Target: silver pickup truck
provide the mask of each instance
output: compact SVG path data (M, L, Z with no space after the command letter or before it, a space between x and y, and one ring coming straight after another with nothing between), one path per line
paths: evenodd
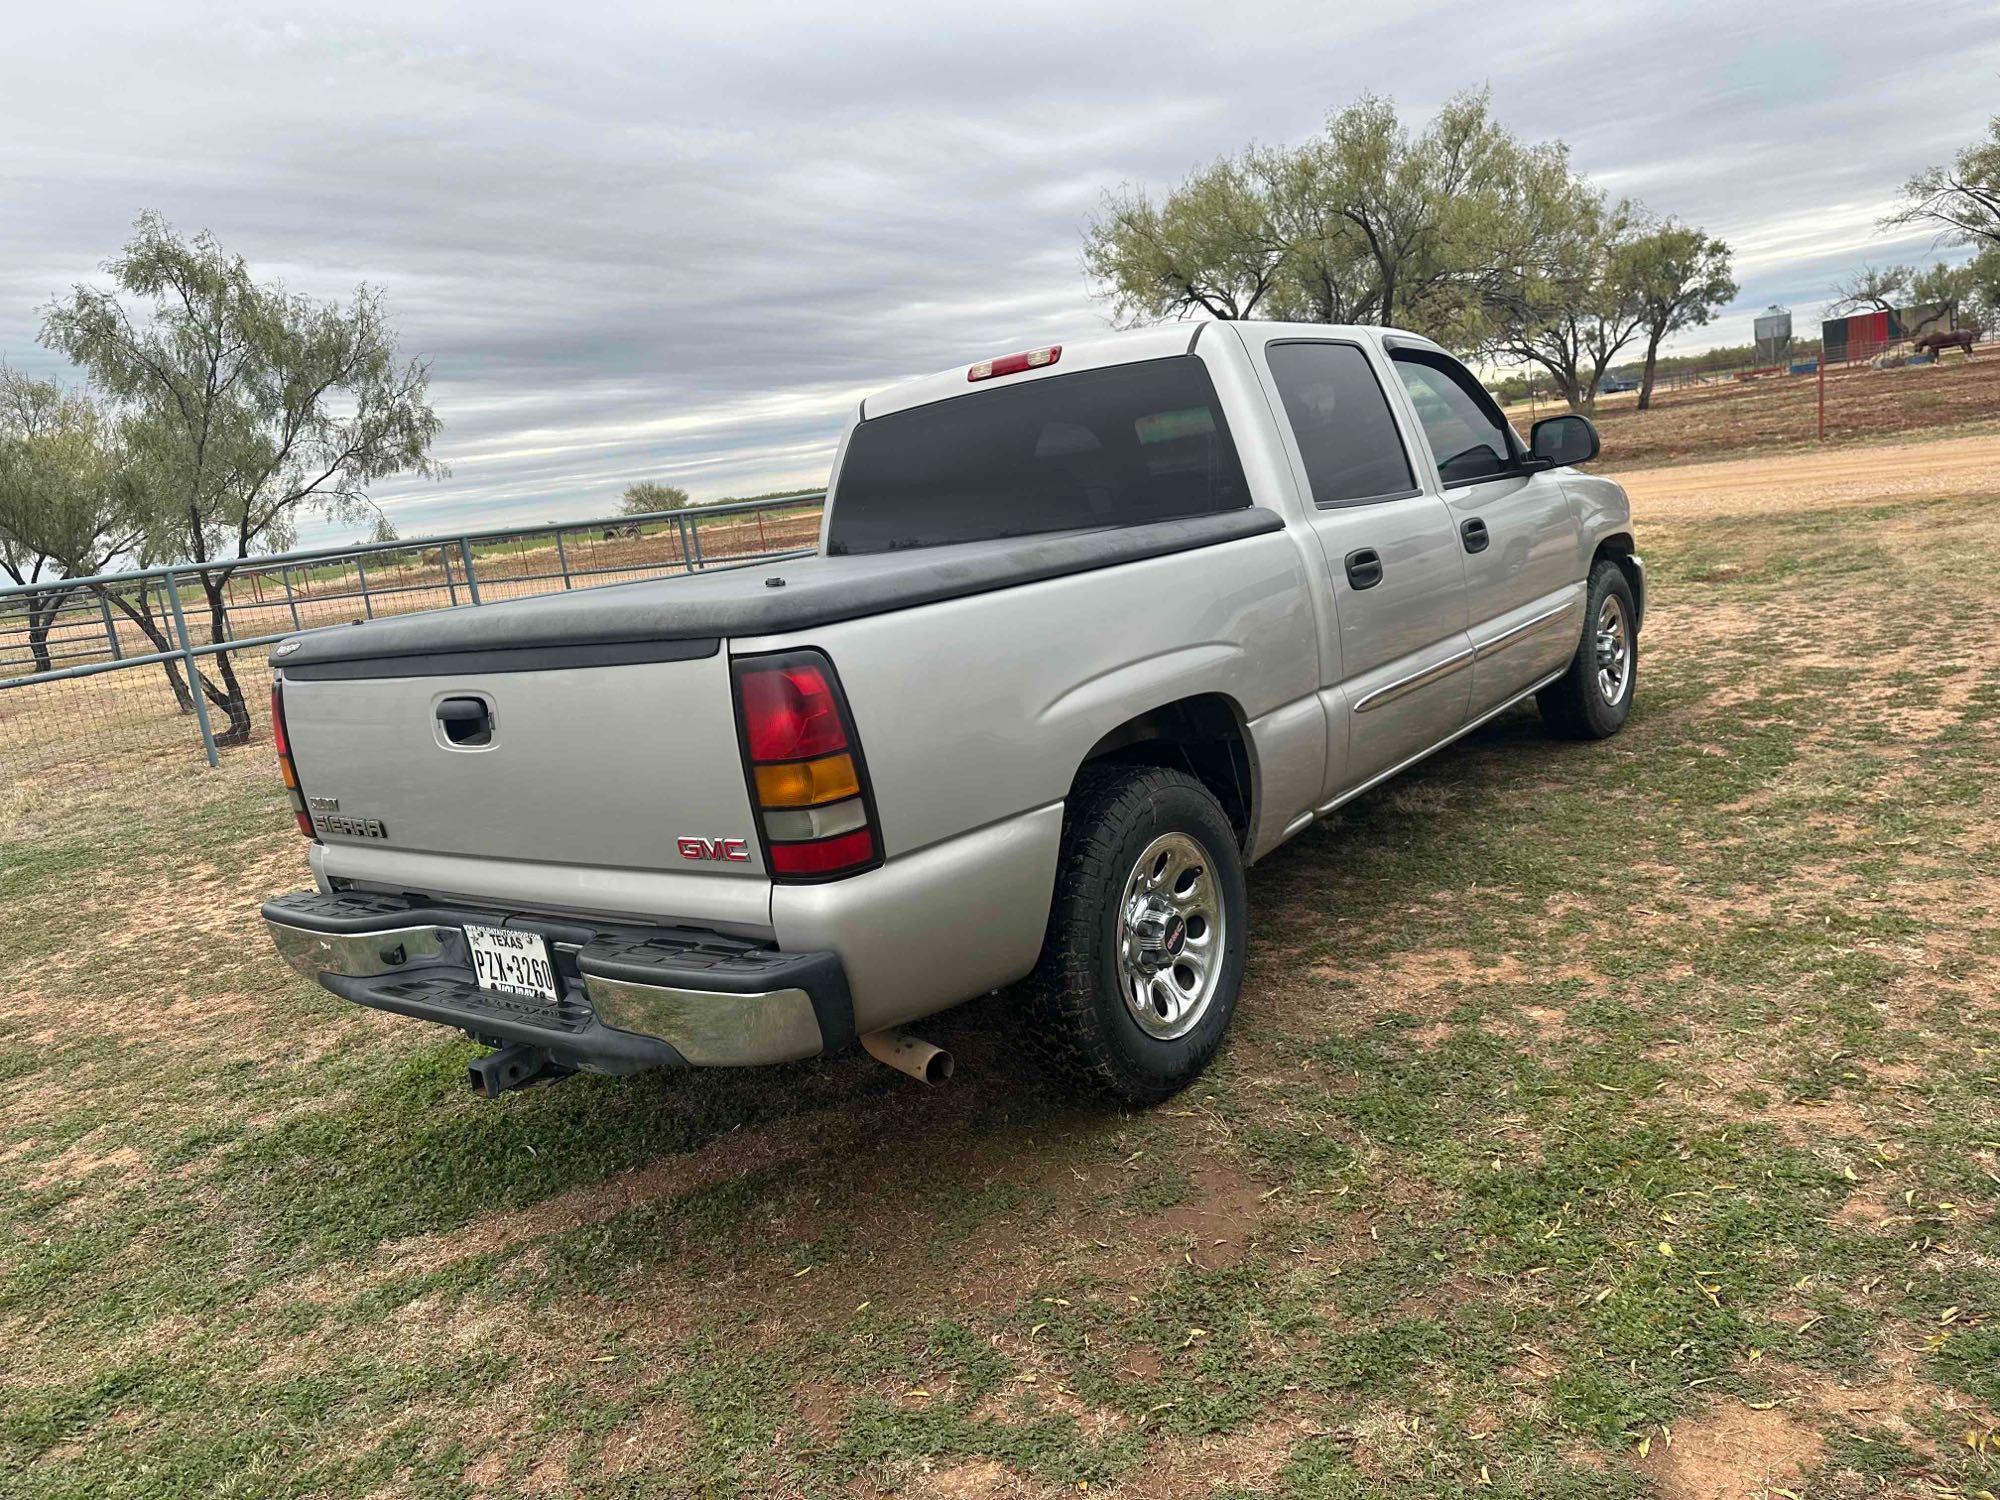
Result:
M1599 451L1592 425L1573 414L1540 421L1525 447L1473 375L1425 338L1374 328L1222 322L1165 326L1007 355L900 384L859 404L841 441L815 557L339 627L285 640L273 653L280 764L309 846L315 888L262 907L277 948L296 969L348 1001L460 1029L497 1050L472 1065L472 1085L491 1094L573 1072L778 1063L863 1046L921 1078L948 1074L950 1058L899 1029L975 995L1014 985L1005 1009L1026 1040L1075 1086L1136 1104L1167 1098L1215 1053L1239 998L1250 919L1244 868L1334 809L1531 694L1557 734L1597 738L1617 732L1632 706L1645 587L1623 491L1572 469Z

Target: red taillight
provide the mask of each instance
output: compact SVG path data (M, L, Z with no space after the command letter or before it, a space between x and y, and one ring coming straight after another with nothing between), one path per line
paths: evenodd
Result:
M1056 345L1029 351L1020 352L973 364L968 371L968 381L972 382L1019 373L1052 365L1059 360L1063 346Z
M831 662L814 650L740 659L733 670L752 799L757 808L769 871L777 878L820 879L852 873L875 864L881 854L861 755Z
M807 759L846 749L848 742L839 706L822 667L811 659L781 658L775 666L739 671L738 680L747 744L753 762L771 762Z
M271 699L271 711L274 745L282 779L292 804L296 825L303 836L310 838L317 837L307 806L291 752L283 705L282 684L273 684Z
M773 873L787 875L823 875L871 862L876 856L872 829L863 828L850 833L818 841L795 843L772 842L769 846Z

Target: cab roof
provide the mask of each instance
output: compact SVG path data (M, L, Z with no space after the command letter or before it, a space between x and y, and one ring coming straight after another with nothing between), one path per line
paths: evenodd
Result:
M1143 360L1168 357L1190 352L1206 321L1162 324L1140 329L1050 341L1061 349L1059 358L1052 364L999 378L999 383L1010 386L1055 375ZM864 420L958 396L999 387L968 378L974 364L1039 345L995 348L975 360L932 374L908 380L871 395L863 401L860 414Z
M997 378L1005 386L1119 364L1191 353L1212 318L1160 324L1132 330L1094 333L1075 339L1051 340L1061 353L1054 362ZM1001 386L970 378L974 366L1010 354L1051 345L998 347L967 363L893 385L864 399L858 416L864 420ZM1254 322L1259 332L1321 338L1332 336L1381 338L1423 347L1437 347L1421 336L1371 326Z

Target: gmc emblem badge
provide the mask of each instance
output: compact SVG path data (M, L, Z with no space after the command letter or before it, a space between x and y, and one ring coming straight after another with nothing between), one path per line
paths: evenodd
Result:
M677 839L677 847L682 858L689 860L745 862L751 857L744 838L711 839L702 837L682 836Z

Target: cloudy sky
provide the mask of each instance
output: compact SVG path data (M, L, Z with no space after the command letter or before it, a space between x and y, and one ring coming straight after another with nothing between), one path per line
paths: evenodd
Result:
M14 7L0 69L0 360L41 375L62 367L35 343L41 308L113 252L142 208L217 237L296 290L336 296L363 280L385 287L405 348L431 358L449 480L377 487L403 533L603 513L632 479L661 477L705 498L822 481L843 414L858 394L908 375L1105 326L1079 266L1079 234L1105 188L1129 181L1158 187L1248 141L1296 142L1365 89L1389 93L1415 119L1461 88L1490 85L1500 117L1527 138L1561 137L1600 186L1702 224L1736 247L1740 304L1691 344L1746 341L1750 316L1773 300L1813 317L1833 281L1866 260L1924 258L1929 238L1885 239L1873 227L1905 176L1971 140L2000 106L2000 5L1771 0L1641 6L1609 0L1536 4L1117 3L599 4L107 5L84 2Z

